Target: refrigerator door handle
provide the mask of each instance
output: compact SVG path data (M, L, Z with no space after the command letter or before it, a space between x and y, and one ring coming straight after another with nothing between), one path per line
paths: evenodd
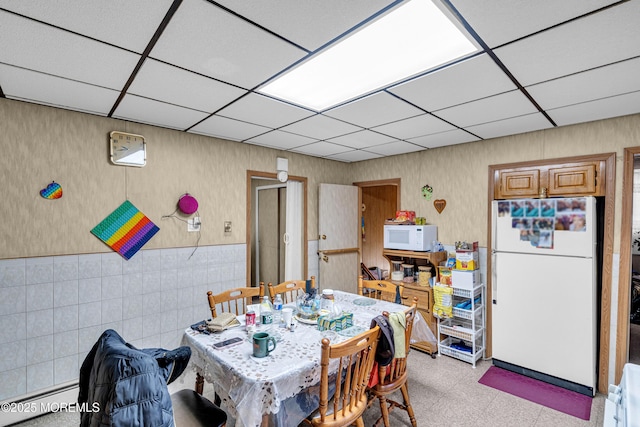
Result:
M492 272L491 276L492 292L492 303L493 305L497 305L497 298L498 294L497 289L497 254L495 250L492 250Z

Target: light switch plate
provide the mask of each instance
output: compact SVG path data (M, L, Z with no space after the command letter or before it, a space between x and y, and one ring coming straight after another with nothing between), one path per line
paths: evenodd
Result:
M187 222L187 226L188 232L195 232L200 231L201 224L200 217L193 217L195 218L188 219Z

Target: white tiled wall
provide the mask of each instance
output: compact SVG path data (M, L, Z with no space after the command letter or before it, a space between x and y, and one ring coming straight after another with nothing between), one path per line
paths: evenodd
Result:
M200 247L193 253L194 248L142 250L127 261L115 253L63 256L8 260L0 260L0 402L77 379L80 367L86 355L102 332L109 328L114 329L135 346L173 348L178 347L184 328L211 315L205 293L210 290L216 293L229 288L246 286L246 248L244 244Z

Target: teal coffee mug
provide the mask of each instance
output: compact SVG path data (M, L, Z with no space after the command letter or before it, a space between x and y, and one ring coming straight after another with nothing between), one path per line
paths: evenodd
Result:
M275 338L264 332L258 332L253 335L253 356L259 358L265 357L276 348L276 342ZM271 342L273 344L271 348L268 347Z

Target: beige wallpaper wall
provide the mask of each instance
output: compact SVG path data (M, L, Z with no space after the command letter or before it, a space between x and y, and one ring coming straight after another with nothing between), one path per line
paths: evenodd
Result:
M0 99L0 145L4 149L0 161L0 197L4 219L0 224L0 259L68 254L110 252L109 248L91 234L90 230L127 198L160 227L160 231L145 245L145 249L195 246L197 233L186 233L186 223L171 218L162 219L163 215L173 214L180 195L188 192L198 199L202 228L201 245L245 243L246 170L275 172L277 156L289 158L289 175L307 176L309 184L308 208L310 225L308 229L309 237L317 236L317 184L321 182L349 184L348 168L345 164L261 147L112 119L4 99ZM142 168L121 167L110 164L108 153L108 135L113 129L144 135L148 145L148 164ZM53 180L62 185L63 197L57 200L44 200L38 192ZM225 235L222 224L227 220L233 223L232 233Z
M412 210L438 226L440 241L450 244L457 240L476 241L486 247L488 165L613 151L618 154L616 178L616 253L618 248L619 231L622 151L624 147L640 146L640 115L635 115L436 149L388 158L348 164L159 128L4 99L0 99L0 135L3 154L0 158L0 193L4 220L0 224L0 258L11 258L82 253L109 252L108 248L88 231L127 198L162 229L144 248L186 247L196 245L196 233L187 233L183 222L160 217L173 213L180 195L189 192L199 200L202 225L201 246L245 242L246 170L275 172L276 156L289 158L289 175L307 176L308 180L308 239L317 239L317 189L320 182L347 184L356 181L401 178L402 208ZM148 164L143 169L113 166L108 159L108 135L113 129L144 135L148 143ZM53 180L61 184L65 193L62 199L51 201L40 198L39 191ZM433 201L423 200L420 189L425 183L434 187L433 199L445 199L448 205L440 215L434 208ZM222 231L225 220L233 221L233 232L227 235Z
M388 158L356 163L350 168L353 181L377 180L400 177L402 208L416 211L416 215L425 216L428 222L438 225L439 239L447 245L459 240L478 241L481 246L487 246L487 213L488 165L611 152L617 152L616 171L616 221L615 252L619 252L619 235L621 200L623 148L640 145L640 114L612 119L545 130L489 140L440 148ZM421 189L426 183L433 187L433 197L430 202L421 197ZM444 199L448 203L440 215L433 206L434 199Z

